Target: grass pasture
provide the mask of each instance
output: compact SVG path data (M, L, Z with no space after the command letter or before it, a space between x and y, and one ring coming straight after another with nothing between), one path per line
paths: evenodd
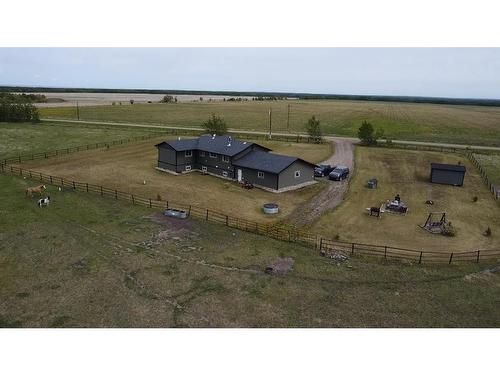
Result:
M68 147L83 145L106 141L110 141L129 138L149 133L145 130L140 128L128 128L124 129L89 126L70 124L67 125L59 123L53 124L46 122L41 123L0 123L0 159L13 156L20 154L41 152Z
M484 169L488 177L493 184L500 186L500 154L474 154L474 156Z
M159 104L138 104L123 106L97 106L80 108L80 119L91 120L179 126L200 126L213 113L224 117L229 127L237 129L267 131L269 124L268 110L272 107L273 131L287 132L287 108L290 104L290 128L291 132L304 131L305 122L313 115L320 119L324 133L355 137L362 121L366 120L383 129L388 137L395 139L500 146L500 107L381 102L337 100L289 100L268 102L249 101L245 102L218 102ZM76 109L71 107L62 108L41 108L40 112L42 117L51 118L76 119Z
M500 290L500 275L483 271L493 265L414 266L397 263L382 263L354 258L338 264L297 245L190 220L178 221L161 218L148 209L94 196L48 188L54 202L48 208L38 209L34 199L26 199L21 192L31 182L17 177L0 175L0 269L0 327L499 327L498 297ZM269 262L285 255L296 260L292 272L279 276L266 275L263 270Z
M344 202L336 209L326 214L313 224L312 229L331 237L337 233L341 240L394 246L418 250L454 252L487 249L500 249L500 202L494 200L477 171L466 158L459 155L444 153L356 147L356 169ZM459 187L431 184L429 180L431 162L456 164L460 161L467 169L464 187ZM447 212L448 218L457 229L457 236L449 237L429 233L417 226L424 223L429 212L442 212ZM387 200L393 198L398 192L410 209L406 216L383 214L381 220L368 216L366 208L380 205ZM378 178L378 188L372 191L366 187L367 180L374 177ZM482 234L489 225L492 231L492 237L487 237ZM431 206L424 203L428 200L433 200L435 204ZM473 196L478 196L478 202L473 202Z
M250 190L242 189L238 183L194 172L177 176L155 170L157 159L157 149L153 146L164 138L124 146L79 153L57 158L23 163L22 167L73 180L95 184L154 199L160 194L162 199L185 204L190 204L220 212L236 217L241 217L253 220L277 220L292 212L294 208L309 199L320 190L325 187L325 183L320 183L297 190L279 194L270 193L257 188ZM260 142L278 153L298 156L312 162L318 162L327 158L332 153L331 144L303 144L279 142ZM271 218L263 214L261 210L263 204L271 201L280 204L281 213Z

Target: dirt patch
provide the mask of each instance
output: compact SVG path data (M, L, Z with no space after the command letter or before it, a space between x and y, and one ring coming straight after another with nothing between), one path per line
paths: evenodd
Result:
M190 220L182 219L178 219L166 216L159 212L148 215L143 217L156 223L161 224L173 230L183 230L193 231L195 228L195 223Z
M471 282L477 280L488 280L493 277L494 277L495 274L499 274L500 272L500 266L497 266L490 269L488 269L478 272L469 274L464 276L464 280L467 281Z
M291 270L292 270L294 263L294 259L289 257L285 257L287 258L279 258L274 261L267 266L265 272L271 274L283 274Z
M310 224L321 216L324 212L335 208L341 203L348 188L348 180L342 181L328 181L328 187L308 201L296 208L285 220L297 226L302 226ZM332 141L335 147L335 153L328 159L320 164L341 165L349 167L352 176L354 165L354 142L350 140L340 139L336 139Z

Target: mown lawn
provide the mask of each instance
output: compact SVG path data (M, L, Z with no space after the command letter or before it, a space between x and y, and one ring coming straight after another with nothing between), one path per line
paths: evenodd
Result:
M411 151L395 149L356 147L355 172L344 201L338 208L326 214L313 224L312 229L329 236L339 235L341 239L354 242L371 243L420 250L451 252L487 249L500 249L500 201L495 201L476 170L464 156L448 153ZM429 183L430 162L456 164L460 162L467 167L464 186L458 187ZM418 226L424 224L429 212L446 212L448 219L457 230L456 237L447 237L436 234L430 234ZM366 208L380 206L389 199L393 199L396 194L400 194L402 199L410 209L406 216L383 214L380 220L368 215ZM373 190L366 187L367 181L372 178L378 178L378 188ZM489 237L482 235L489 226L493 234ZM425 204L427 200L432 200L434 205ZM479 199L474 203L474 196Z
M40 152L57 149L100 142L130 138L141 135L148 134L147 130L136 128L112 128L89 126L78 124L64 124L58 123L52 124L47 122L37 123L6 123L0 122L0 159L19 154Z
M287 121L288 105L291 104L290 119L290 128L292 132L305 131L304 126L308 119L313 115L320 119L324 133L356 137L359 126L365 119L385 131L386 136L396 139L500 146L500 107L492 107L380 102L329 100L289 100L287 101L259 102L254 101L242 102L217 102L162 104L138 104L122 106L104 106L84 107L80 108L80 118L88 120L94 120L181 126L200 126L213 113L224 117L230 128L267 131L269 125L268 108L272 107L273 131L287 132ZM75 108L44 108L40 110L42 116L46 117L76 119Z
M277 194L258 189L245 190L236 181L229 181L195 172L179 175L174 175L156 170L157 160L157 151L154 145L166 138L159 138L144 142L100 150L77 153L62 157L23 163L21 167L57 176L108 187L148 198L156 199L159 194L163 200L201 207L233 216L260 221L276 221L290 213L296 207L309 199L326 186L324 182L312 185L293 191ZM297 156L312 162L319 162L328 158L332 151L332 146L326 143L321 145L303 143L269 142L258 142L278 152ZM280 204L280 213L272 217L262 214L262 204L273 202Z
M355 258L339 263L320 257L310 249L202 222L166 220L146 209L94 196L48 188L53 201L49 208L39 209L34 200L23 197L23 189L34 182L0 174L0 327L499 327L498 298L500 291L499 273L479 272L494 265L479 264L425 267L398 263L382 263ZM296 263L290 272L280 276L265 274L264 267L277 258L292 257Z

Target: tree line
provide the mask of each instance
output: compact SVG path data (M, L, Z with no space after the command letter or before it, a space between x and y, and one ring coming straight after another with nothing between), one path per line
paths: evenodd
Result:
M0 93L0 122L35 122L39 121L39 114L37 108L32 103L40 99L40 95L28 94L30 95L22 94L4 93Z

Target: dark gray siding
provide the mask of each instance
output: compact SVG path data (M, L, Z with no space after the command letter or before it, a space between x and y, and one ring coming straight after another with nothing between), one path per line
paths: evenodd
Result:
M314 170L312 166L301 161L297 160L279 174L279 180L278 189L288 188L288 187L297 185L309 182L314 181ZM299 177L295 177L295 172L297 171L301 172Z
M441 184L445 184L457 186L463 186L464 174L465 173L457 171L451 171L435 169L432 169L431 174L431 182Z
M210 157L209 152L205 152L204 157L202 151L197 151L197 161L198 169L202 170L203 165L207 167L207 172L223 176L223 172L227 172L229 178L234 178L234 168L232 164L232 158L228 157L227 161L222 161L222 155L216 153L216 158Z
M278 189L278 175L268 172L264 172L264 178L258 178L258 170L251 169L242 167L236 167L236 170L241 168L242 172L242 179L257 185L276 190ZM237 171L235 171L235 178L237 178Z
M158 167L161 168L169 170L175 171L177 170L176 163L176 151L171 148L162 147L158 147Z

